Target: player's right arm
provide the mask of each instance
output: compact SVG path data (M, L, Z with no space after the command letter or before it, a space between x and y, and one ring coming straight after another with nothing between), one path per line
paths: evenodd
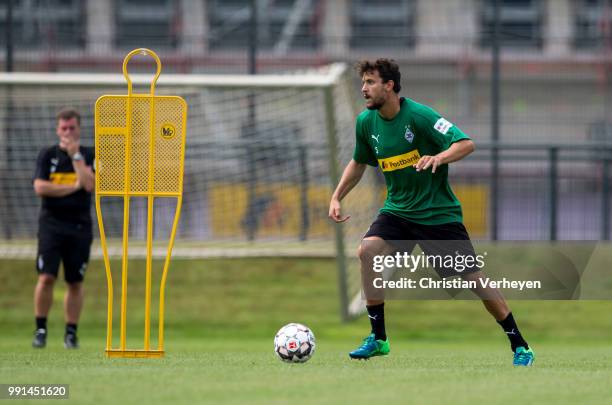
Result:
M75 182L75 184L55 184L48 180L39 179L35 179L33 184L36 195L40 197L63 197L72 194L80 189L78 182Z
M42 197L63 197L72 194L80 189L78 181L73 184L56 184L50 181L49 157L44 149L39 154L34 175L33 186L36 195Z
M367 166L377 166L378 162L367 139L369 133L365 121L368 113L365 111L357 117L356 124L356 142L352 160L348 164L345 169L339 183L332 196L328 216L333 220L338 223L348 220L351 216L342 216L341 209L341 201L358 183L362 177Z
M342 216L341 209L341 201L358 183L362 177L367 165L364 163L359 163L352 159L346 167L339 183L332 196L329 209L329 217L337 223L344 222L350 218L350 216Z

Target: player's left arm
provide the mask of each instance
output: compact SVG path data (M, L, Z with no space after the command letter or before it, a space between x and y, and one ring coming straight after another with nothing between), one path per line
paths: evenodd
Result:
M422 156L414 166L417 171L426 170L431 167L432 173L435 173L437 168L441 165L455 162L464 158L475 150L475 146L473 141L469 139L462 139L451 144L449 148L433 156L427 155Z
M475 150L475 145L469 136L434 110L426 106L422 106L420 112L416 115L415 124L418 131L428 137L434 152L439 152L434 155L423 155L414 166L417 171L422 171L431 168L433 174L440 165L448 164L462 159Z

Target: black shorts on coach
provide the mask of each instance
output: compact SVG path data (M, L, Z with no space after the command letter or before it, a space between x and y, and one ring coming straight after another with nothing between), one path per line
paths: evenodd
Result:
M36 258L36 268L38 272L52 275L57 278L59 270L60 262L64 264L64 278L67 283L73 283L83 281L88 264L93 237L91 224L66 222L48 218L41 218L39 222L38 243L38 250Z
M426 225L413 222L392 214L380 213L376 219L371 225L364 238L376 236L388 242L396 251L411 253L418 243L426 256L468 256L477 257L466 229L462 223L455 222L437 225ZM436 272L443 278L476 272L480 270L476 265L464 267L460 272L452 267L435 267Z

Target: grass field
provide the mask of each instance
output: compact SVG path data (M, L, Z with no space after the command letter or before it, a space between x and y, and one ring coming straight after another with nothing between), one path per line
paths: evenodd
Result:
M166 358L159 360L104 359L106 300L106 282L101 262L92 262L86 279L87 299L80 328L81 350L68 352L62 348L61 300L64 288L59 283L50 319L48 347L43 350L31 350L32 316L32 293L35 277L32 260L0 260L0 383L68 383L71 401L98 403L201 403L371 403L378 400L396 403L497 403L518 402L541 403L606 403L612 396L612 302L523 301L511 303L520 326L538 355L534 368L513 369L505 336L476 301L398 301L387 304L388 331L392 342L392 355L363 362L349 361L347 351L355 347L368 329L368 321L363 318L348 324L340 324L334 261L319 259L236 259L232 260L176 260L172 265L166 294ZM307 364L298 365L283 364L273 356L272 339L279 326L292 321L306 323L317 335L317 353ZM142 341L142 301L132 298L128 328L132 347ZM135 286L142 271L142 262L134 262L131 268ZM142 293L141 286L130 291L130 298Z

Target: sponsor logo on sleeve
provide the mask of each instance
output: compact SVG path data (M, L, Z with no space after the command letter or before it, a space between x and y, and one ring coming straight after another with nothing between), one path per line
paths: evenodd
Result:
M454 125L442 117L434 124L434 129L441 133L442 134L446 135L451 127Z

